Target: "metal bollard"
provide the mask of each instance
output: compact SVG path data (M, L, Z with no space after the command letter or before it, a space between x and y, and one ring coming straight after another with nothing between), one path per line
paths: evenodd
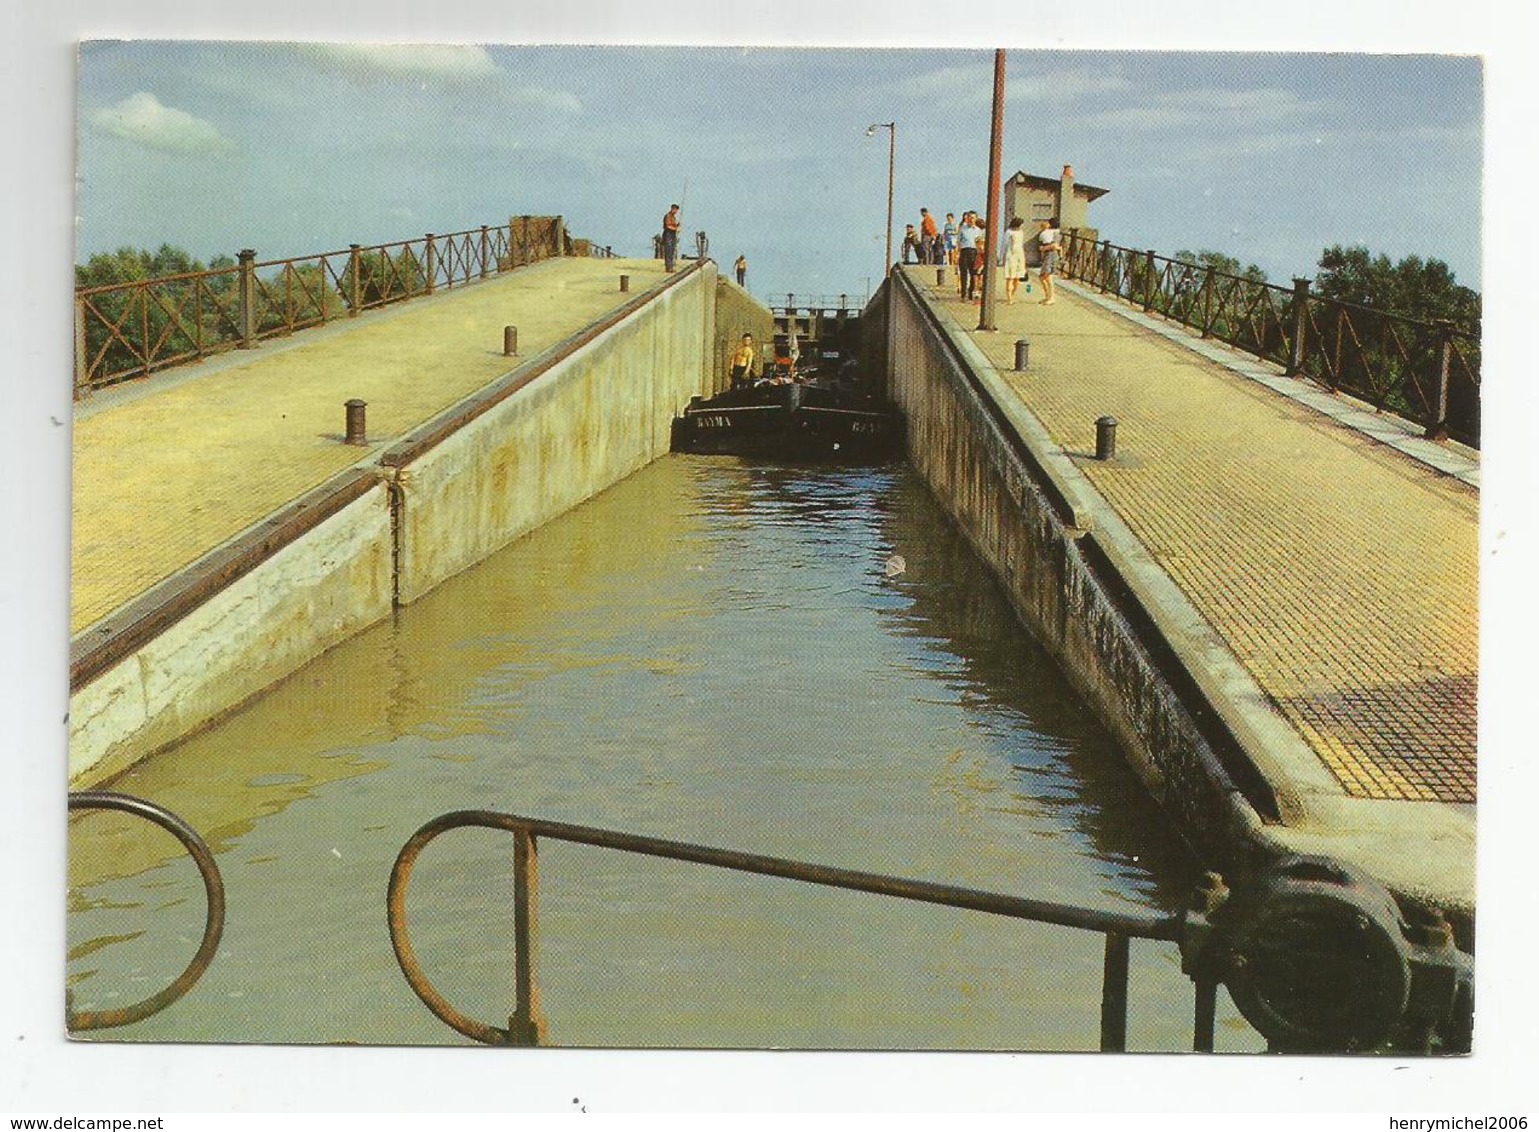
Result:
M1116 453L1116 432L1118 421L1112 416L1103 416L1096 421L1096 458L1103 461L1112 459Z
M1015 353L1014 370L1022 371L1027 370L1029 354L1029 341L1025 339L1018 339L1015 343Z
M515 356L518 352L518 334L516 326L505 326L503 351L505 356Z
M946 270L944 266L937 266L936 271L936 282L937 286L944 286L946 282Z
M365 415L366 403L363 399L354 398L345 402L346 418L346 430L345 443L352 445L367 445Z
M627 274L621 274L619 277L619 289L621 293L629 292L630 288L630 276Z

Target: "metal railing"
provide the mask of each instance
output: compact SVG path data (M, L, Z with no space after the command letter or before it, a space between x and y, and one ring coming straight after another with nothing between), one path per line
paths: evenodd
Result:
M106 791L84 791L69 794L68 811L115 810L141 818L167 831L181 843L196 864L204 885L206 904L204 932L199 946L190 962L179 976L158 993L129 1006L107 1011L74 1011L72 996L67 996L67 1026L71 1033L129 1025L158 1013L182 997L201 977L212 962L219 946L225 919L225 895L222 877L210 849L200 836L178 816L158 805L134 796Z
M1135 938L1181 943L1186 919L1183 914L1159 915L1106 911L748 853L485 810L448 812L422 826L403 846L392 869L387 896L387 921L396 957L411 988L436 1016L460 1033L487 1044L528 1046L544 1043L547 1030L536 975L539 837L913 901L971 910L1103 934L1104 950L1100 1016L1100 1050L1111 1052L1126 1049L1130 941ZM412 872L422 849L445 832L467 826L500 830L514 835L514 935L515 1007L506 1028L470 1018L451 1005L428 980L412 948L406 924L406 899ZM1196 978L1193 1049L1203 1052L1213 1051L1217 981L1202 974Z
M1136 249L1085 239L1072 230L1066 233L1066 275L1158 314L1284 367L1289 376L1303 376L1333 392L1346 392L1423 425L1428 437L1479 445L1480 346L1478 338L1444 321L1429 321L1310 294L1308 279L1299 279L1289 288Z
M518 216L505 224L370 246L351 245L346 249L287 259L257 261L254 250L242 250L235 265L179 275L79 288L75 292L75 394L262 341L481 279L558 255L585 254L613 258L613 248L570 238L560 216Z
M787 292L784 304L774 301L779 296L771 296L767 301L776 314L807 314L819 311L828 318L840 311L862 311L869 301L869 296L859 296L847 294L829 295L823 294L801 295Z

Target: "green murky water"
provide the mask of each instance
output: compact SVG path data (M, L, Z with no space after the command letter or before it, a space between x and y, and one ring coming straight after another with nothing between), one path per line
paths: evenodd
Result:
M242 711L113 784L180 812L215 848L228 887L229 925L216 963L187 997L154 1019L96 1037L147 1040L411 1043L463 1042L416 1001L395 966L384 921L384 889L397 849L421 823L448 809L481 807L1111 909L1167 909L1180 905L1197 868L1058 671L1017 626L985 570L907 467L830 471L669 456L316 661ZM539 983L554 1045L600 1046L1092 1049L1097 1045L1101 936L558 843L541 846ZM118 1007L160 986L190 956L202 923L196 872L165 835L108 814L72 826L69 977L78 1009ZM412 888L413 939L427 971L461 1010L499 1025L512 1009L511 838L474 829L446 835L425 852ZM1190 1043L1191 990L1171 946L1134 942L1130 1048L1180 1050ZM1230 1012L1220 1016L1220 1048L1255 1049L1260 1043Z

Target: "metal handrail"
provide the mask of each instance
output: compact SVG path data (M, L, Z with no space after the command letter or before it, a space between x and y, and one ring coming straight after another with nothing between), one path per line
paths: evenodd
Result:
M1452 436L1478 446L1479 338L1444 321L1432 321L1310 293L1308 280L1298 279L1291 288L1136 249L1090 240L1071 230L1067 235L1066 275L1140 306L1146 313L1162 315L1285 367L1288 375L1304 377L1334 392L1342 390L1364 397L1378 408L1400 412L1423 424L1429 437Z
M404 301L568 253L560 216L513 216L507 223L397 241L257 262L254 252L242 251L238 264L153 278L75 288L75 385L77 393L297 331L391 303Z
M140 1021L162 1011L185 994L209 967L218 949L225 921L225 895L222 877L210 849L197 832L171 811L141 798L109 791L72 792L68 798L68 811L109 810L127 813L155 824L177 838L195 862L204 884L206 899L205 929L195 955L180 975L160 992L132 1005L112 1010L76 1012L67 1001L67 1027L72 1032L124 1026Z
M539 837L785 879L1102 933L1105 937L1101 1011L1100 1047L1104 1052L1125 1050L1130 939L1138 938L1180 943L1185 916L1108 911L842 868L486 810L463 810L446 813L421 826L402 847L391 873L387 895L387 921L396 958L411 988L436 1016L457 1031L485 1044L536 1045L544 1040L546 1029L535 978L535 934ZM469 827L496 829L515 835L515 1010L506 1028L472 1019L452 1006L429 981L412 948L406 926L406 899L413 868L424 847L447 831ZM1199 977L1194 1014L1194 1049L1212 1051L1217 984Z

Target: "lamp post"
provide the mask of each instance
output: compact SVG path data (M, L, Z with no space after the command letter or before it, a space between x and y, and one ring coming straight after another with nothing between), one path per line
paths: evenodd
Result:
M999 49L995 53L990 152L985 219L986 233L985 246L986 258L983 264L983 283L978 330L991 331L997 329L995 318L995 273L992 265L999 259L1002 219L999 215L1005 78L1005 50Z
M866 132L867 137L872 137L877 129L888 129L890 134L886 251L882 274L884 279L893 262L891 248L893 225L893 210L895 159L895 144L896 126L895 122L870 124Z

